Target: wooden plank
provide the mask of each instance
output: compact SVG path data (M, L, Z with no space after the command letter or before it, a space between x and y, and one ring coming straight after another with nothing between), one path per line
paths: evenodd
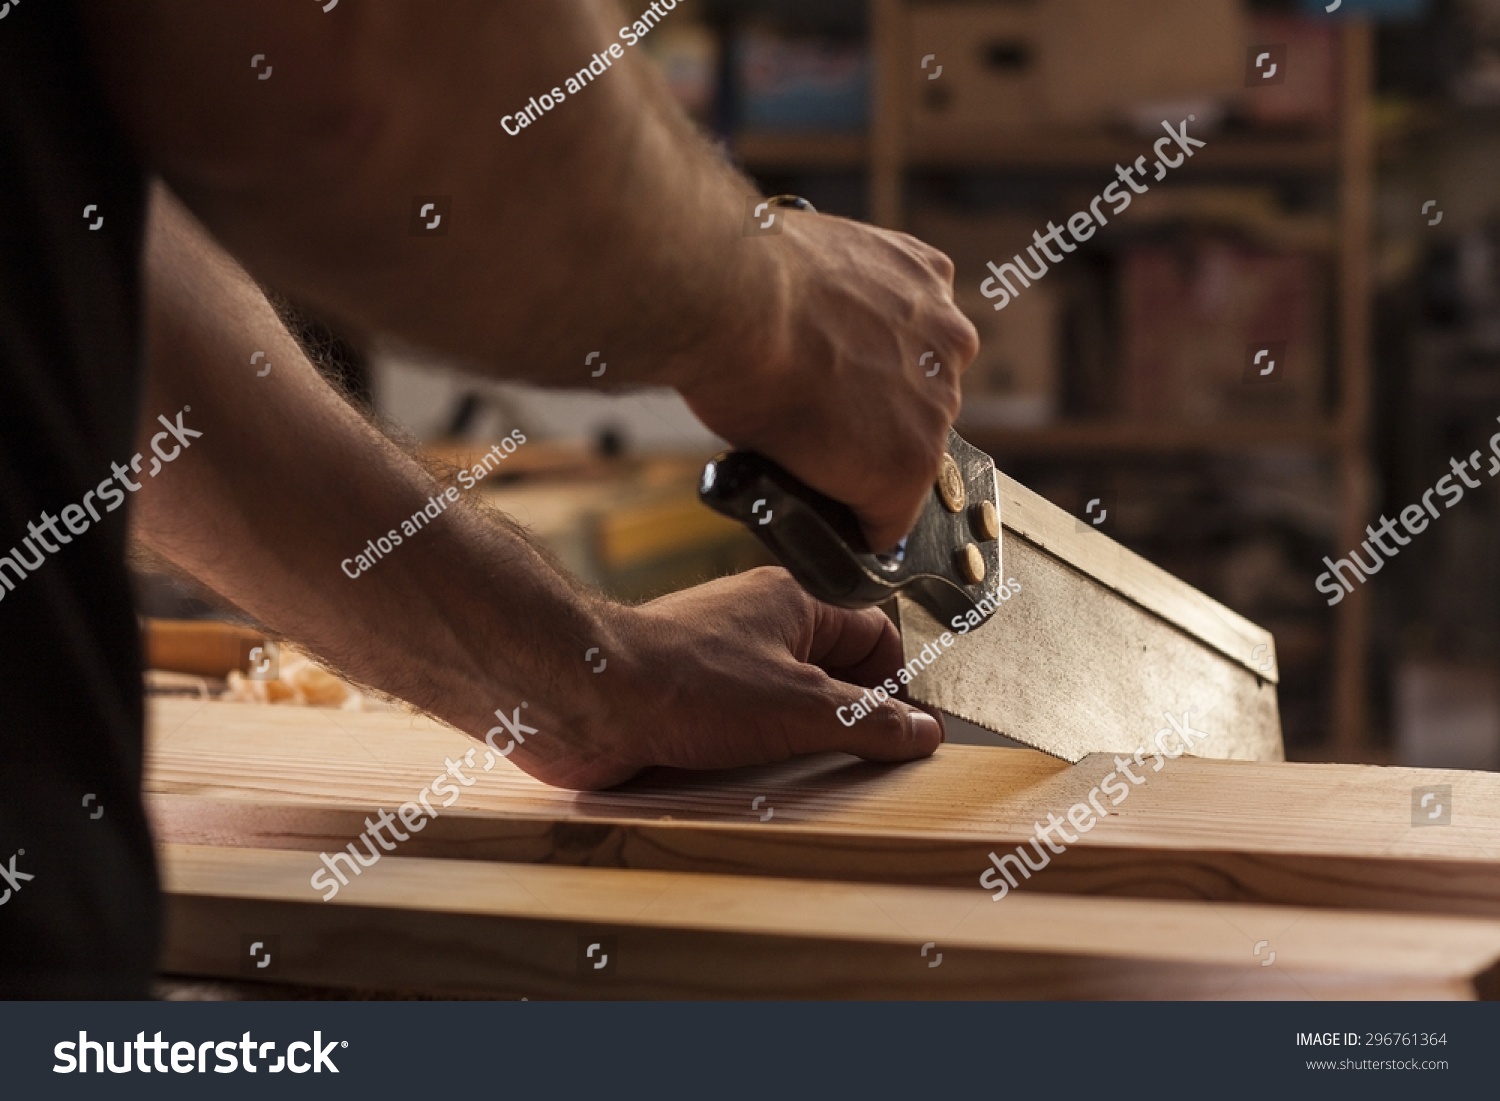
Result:
M144 623L143 636L147 667L151 669L209 677L223 677L232 671L244 671L249 647L262 644L269 636L254 628L213 621L190 620L146 619Z
M490 471L485 480L506 481L522 476L593 478L619 476L620 462L599 455L594 448L583 442L548 440L529 440L525 446L506 456L504 462ZM496 441L447 440L431 442L423 446L423 455L439 468L451 468L455 477L447 483L456 485L456 473L459 468L469 468L481 462Z
M1098 756L1074 767L1036 752L949 745L927 760L900 766L871 765L837 754L708 775L658 770L625 787L602 793L575 793L547 787L500 759L489 772L476 768L457 802L401 845L402 856L783 876L955 887L987 906L995 905L978 885L990 859L1031 841L1037 821L1066 816L1117 766ZM1500 776L1487 773L1326 765L1223 762L1183 757L1145 774L1116 808L1017 890L1500 916ZM145 790L162 841L337 852L365 831L364 818L409 801L476 743L456 731L420 716L165 700L152 703ZM1437 785L1451 825L1427 826L1415 792Z
M620 506L598 515L594 531L597 557L603 568L615 570L627 569L669 556L734 543L751 541L743 526L703 506L697 495L696 486L685 486L679 495Z
M1495 995L1500 923L1470 919L1396 916L1186 903L1017 896L1002 906L975 905L972 891L651 872L466 863L398 857L383 860L327 904L308 886L306 853L168 845L162 850L168 903L164 972L197 976L245 977L247 937L274 946L265 978L277 981L456 995L607 998L1293 998L1471 998ZM607 955L605 975L587 964L589 943Z

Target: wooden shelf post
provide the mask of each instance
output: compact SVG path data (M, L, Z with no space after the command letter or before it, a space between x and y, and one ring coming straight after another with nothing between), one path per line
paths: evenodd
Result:
M1374 186L1374 143L1370 101L1373 90L1373 31L1365 20L1350 20L1343 26L1339 134L1339 162L1337 296L1339 457L1337 462L1340 517L1336 558L1364 540L1372 500L1368 441L1370 414L1370 241ZM1372 749L1366 707L1369 609L1367 590L1361 585L1341 601L1335 612L1332 706L1332 745L1340 759L1366 759Z

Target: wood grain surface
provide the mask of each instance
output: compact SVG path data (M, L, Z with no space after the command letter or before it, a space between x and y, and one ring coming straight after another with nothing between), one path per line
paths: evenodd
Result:
M455 804L401 846L402 856L655 870L707 872L954 887L992 906L978 882L990 859L1032 839L1035 823L1085 802L1115 764L1097 756L1075 767L1033 751L944 745L931 760L881 767L836 754L711 775L658 771L611 792L587 794L548 788L499 758L490 772L470 768L473 780ZM1486 773L1326 765L1208 761L1183 757L1143 776L1122 802L1018 891L1500 916L1500 777ZM393 812L476 744L451 728L417 716L165 700L153 703L146 787L158 834L164 841L334 852L353 842L381 807ZM1444 805L1449 825L1427 825L1420 792L1448 788L1431 806Z
M507 865L399 857L382 860L327 904L307 885L308 855L286 851L167 845L162 851L168 907L166 973L470 996L617 998L1272 998L1277 999L1390 998L1455 999L1495 996L1500 923L1486 920L1329 912L1237 905L1019 895L993 906L972 891L662 872ZM253 937L271 957L257 975L245 951Z

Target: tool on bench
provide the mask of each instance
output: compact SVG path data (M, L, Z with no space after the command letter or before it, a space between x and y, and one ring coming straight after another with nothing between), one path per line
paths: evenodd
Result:
M999 474L990 456L951 431L943 466L914 528L892 554L871 553L852 510L805 485L772 461L751 452L728 452L708 463L699 494L708 506L746 526L810 594L830 604L854 608L885 605L901 628L914 700L1074 763L1091 753L1152 752L1152 738L1180 715L1215 716L1206 737L1190 748L1198 756L1256 760L1282 760L1272 636ZM1025 584L1026 598L1014 600L1014 578Z
M939 475L912 530L891 553L871 552L852 509L809 487L770 460L751 452L728 452L704 467L699 496L709 507L747 526L810 594L827 603L848 608L871 607L893 601L911 601L942 627L930 642L979 646L967 636L990 621L1012 594L1002 571L1000 496L994 461L951 429ZM942 680L941 657L923 663L924 675L913 683L913 697L925 703L924 683ZM982 704L960 717L1003 734L1002 719ZM1037 748L1067 756L1036 741Z

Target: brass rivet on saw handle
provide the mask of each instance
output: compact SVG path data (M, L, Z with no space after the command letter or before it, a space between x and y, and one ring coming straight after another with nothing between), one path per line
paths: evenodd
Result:
M983 540L997 540L1000 536L1000 525L998 511L993 501L986 500L981 502L972 510L974 522Z
M958 513L964 508L966 501L966 494L962 476L956 463L950 455L944 454L937 481L937 486L941 500L949 512Z
M986 572L985 563L983 556L975 544L971 543L965 545L960 555L962 572L967 582L971 584L978 584L983 581Z

